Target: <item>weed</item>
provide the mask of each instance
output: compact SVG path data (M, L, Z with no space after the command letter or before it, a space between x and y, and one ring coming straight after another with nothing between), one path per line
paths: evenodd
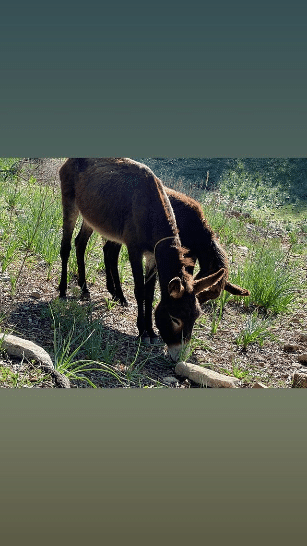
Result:
M45 373L38 369L35 369L35 373L32 372L32 370L28 370L26 374L11 370L9 367L2 365L0 367L0 386L8 388L21 388L26 387L30 388L36 385L40 385L42 381L50 380L50 375Z
M82 334L75 334L75 324L71 329L65 339L62 335L60 325L56 329L54 320L54 363L55 369L70 379L85 381L93 388L97 388L96 386L87 375L90 372L105 372L112 376L121 382L120 378L116 372L108 365L98 361L76 358L82 348L89 340L93 333L92 331L85 339L83 339L79 342ZM77 345L75 349L71 348L76 345Z
M269 330L272 326L272 321L269 319L261 319L255 310L248 318L243 329L242 329L240 333L235 339L236 344L246 349L249 344L257 342L260 346L263 346L265 339L276 339L276 336Z
M275 313L285 313L292 305L296 297L297 275L287 262L287 254L282 250L262 246L248 256L244 265L233 277L233 282L247 287L252 295L243 299L246 306L252 303L262 307Z
M104 298L107 310L110 311L117 305L118 305L118 301L115 300L111 298L105 297L107 298Z
M1 272L4 273L7 269L10 264L16 259L16 255L18 247L18 240L13 236L5 243L4 250L3 250L0 255L1 261Z
M19 374L18 372L14 372L9 368L4 366L0 366L0 383L2 383L6 385L4 386L9 386L15 388L21 386L20 384L19 386Z
M230 298L232 296L224 291L223 292L222 294L217 300L210 302L212 310L211 334L211 335L215 335L217 332L218 327L222 319L222 317L224 309L226 303Z
M240 368L240 366L234 363L232 365L232 370L230 371L226 369L222 368L219 370L226 375L230 375L240 380L242 380L249 381L250 379L249 371L245 369Z

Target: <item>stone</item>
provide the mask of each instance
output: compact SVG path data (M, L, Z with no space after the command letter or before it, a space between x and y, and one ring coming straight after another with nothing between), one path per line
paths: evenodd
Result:
M303 353L299 355L298 354L298 358L299 362L307 362L307 353Z
M299 346L297 344L293 343L287 343L283 346L283 350L286 352L294 352L298 350L299 348Z
M307 388L307 373L302 373L301 371L297 371L293 373L292 378L292 388Z
M196 365L186 362L178 362L175 368L175 374L181 376L186 377L192 381L199 384L203 387L232 388L239 388L241 383L240 380L234 377L222 374L201 366Z
M40 299L42 295L41 293L37 291L33 291L30 295L30 297L34 298L35 299Z
M163 378L163 383L164 383L170 386L174 386L178 385L178 381L175 377L171 376L168 376Z
M306 342L307 340L307 333L301 333L299 337L299 340L302 342Z
M249 247L243 246L239 246L237 247L243 254L247 254L249 249L247 248Z
M269 388L266 385L261 382L257 382L259 381L255 382L252 386L252 388Z

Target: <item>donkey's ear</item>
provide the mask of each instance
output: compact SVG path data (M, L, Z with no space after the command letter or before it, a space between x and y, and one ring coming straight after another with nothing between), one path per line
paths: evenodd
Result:
M170 281L168 285L168 289L169 295L173 298L177 299L181 298L184 292L184 286L183 286L179 277L175 277Z
M243 296L245 297L250 295L250 293L247 289L241 288L241 287L228 282L226 282L225 289L225 290L234 295L238 295Z
M211 275L198 280L194 280L194 284L193 291L195 295L199 294L199 293L208 288L210 288L222 279L225 274L225 269L221 268L219 271Z

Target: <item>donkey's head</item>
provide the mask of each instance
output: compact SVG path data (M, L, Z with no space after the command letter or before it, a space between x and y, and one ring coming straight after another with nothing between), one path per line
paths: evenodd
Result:
M203 291L213 286L218 283L225 273L224 269L221 270L207 277L196 280L189 276L183 279L176 277L171 280L168 284L168 292L162 295L161 300L155 311L155 319L157 327L163 340L168 345L168 351L172 360L177 361L184 346L190 341L194 324L200 313L200 307L196 297Z

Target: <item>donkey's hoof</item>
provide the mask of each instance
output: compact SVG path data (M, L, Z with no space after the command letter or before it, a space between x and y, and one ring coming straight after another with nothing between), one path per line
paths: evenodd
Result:
M151 336L150 337L150 343L153 345L159 345L160 343L159 338L160 337L155 334Z
M143 345L150 345L151 340L147 332L145 331L142 335L137 338L141 343Z
M126 299L124 298L118 298L117 301L119 301L120 305L123 307L128 307L128 303Z
M124 307L128 307L128 303L124 296L123 297L115 295L112 295L112 300L115 302L121 303L119 304Z

